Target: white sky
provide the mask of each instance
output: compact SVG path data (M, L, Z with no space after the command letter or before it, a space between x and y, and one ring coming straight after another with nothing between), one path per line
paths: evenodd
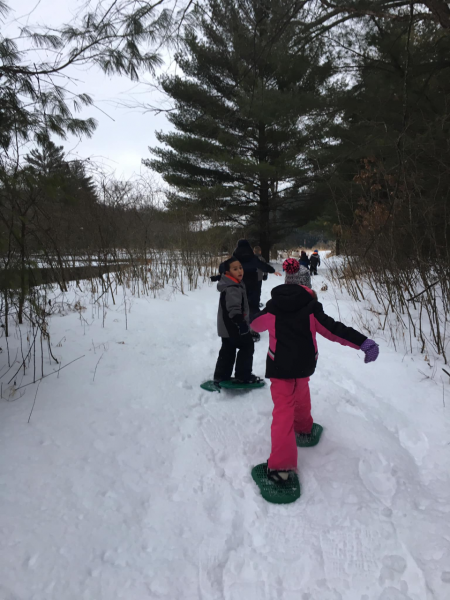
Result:
M67 73L77 80L68 87L73 91L87 93L93 97L96 107L90 107L81 113L82 117L94 117L98 122L98 128L91 139L85 138L81 140L73 136L66 142L54 139L55 143L62 144L72 157L88 158L102 164L109 172L114 171L117 178L127 178L140 173L148 174L149 170L141 165L141 159L150 157L148 146L156 145L155 130L167 130L170 126L163 114L156 115L150 112L122 107L118 104L134 98L153 105L163 106L165 99L143 85L139 85L124 77L109 77L96 67L90 69L72 68ZM6 27L2 27L2 34L12 36L17 34L17 25L43 25L57 26L70 21L80 3L73 0L8 0L8 4L11 9L6 22ZM144 75L142 81L148 83L152 81L151 75ZM170 58L166 56L166 68Z

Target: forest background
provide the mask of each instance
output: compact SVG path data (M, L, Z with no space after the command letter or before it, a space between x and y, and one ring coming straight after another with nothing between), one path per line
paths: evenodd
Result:
M17 38L0 33L0 274L2 326L7 339L11 326L26 322L30 328L23 366L36 340L48 339L47 320L53 309L46 294L53 285L64 291L71 282L89 281L97 302L126 284L138 293L155 293L170 281L183 292L215 269L218 255L231 252L237 239L244 236L261 246L266 259L276 250L302 244L332 241L342 258L329 273L359 301L370 295L381 328L390 328L393 336L419 340L424 354L431 350L446 359L449 302L449 218L450 5L442 0L420 2L353 0L338 3L321 0L217 0L191 1L95 0L82 4L69 25L22 27ZM60 144L71 136L95 137L94 105L88 90L72 92L70 67L93 66L108 76L118 75L136 82L148 77L165 101L156 105L142 94L139 109L164 114L169 125L149 138L150 150L142 159L144 176L125 181L106 174L91 161L66 155ZM0 0L2 23L7 25L11 6ZM163 63L169 52L173 61Z

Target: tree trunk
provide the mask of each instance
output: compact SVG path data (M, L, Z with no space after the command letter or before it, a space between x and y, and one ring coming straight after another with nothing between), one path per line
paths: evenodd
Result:
M267 179L261 178L260 185L260 208L259 239L262 255L268 262L270 259L271 240L270 237L270 215L269 192L268 183Z
M9 312L8 290L6 286L5 285L4 295L5 303L5 318L4 322L5 330L5 337L9 337L9 321L8 323Z
M20 273L20 288L19 297L18 316L18 320L19 324L23 324L23 310L25 301L26 291L26 276L25 253L25 241L26 231L25 216L22 216L21 225L21 245L20 250L21 254Z
M272 245L270 231L270 207L269 184L268 179L264 173L260 172L259 178L260 182L259 197L259 243L262 255L268 262L270 259L270 250ZM267 161L267 145L265 131L265 124L260 122L259 125L259 140L258 145L259 163L262 167Z

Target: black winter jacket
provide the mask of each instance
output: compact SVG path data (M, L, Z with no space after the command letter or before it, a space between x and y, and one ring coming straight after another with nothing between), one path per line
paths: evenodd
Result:
M354 329L334 320L324 313L322 305L317 299L313 292L307 288L296 284L283 284L272 289L272 299L267 303L266 307L251 323L251 328L258 332L269 330L269 349L266 362L266 378L288 379L309 377L314 373L318 356L316 333L320 334L328 339L353 348L358 349L367 338Z
M321 262L320 261L320 256L316 254L312 254L310 258L310 265L313 270L317 269L317 266L320 266Z
M258 269L264 273L274 273L275 269L269 264L258 259L247 240L239 240L238 244L232 255L239 260L243 266L244 274L243 280L248 294L259 290L258 281Z

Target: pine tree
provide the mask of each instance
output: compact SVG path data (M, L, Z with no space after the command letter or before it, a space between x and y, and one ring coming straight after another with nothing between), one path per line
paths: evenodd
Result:
M30 152L25 158L27 164L31 167L32 171L38 174L46 176L50 175L62 170L66 164L62 146L56 146L46 135L41 141L38 147L34 148Z
M307 193L313 170L308 158L309 149L320 132L321 122L327 118L324 112L327 86L332 70L332 62L319 41L302 50L297 48L295 19L300 16L302 3L289 0L208 0L202 10L198 9L195 29L187 29L185 36L185 51L175 58L184 75L165 76L161 82L164 90L174 103L174 109L167 117L177 131L156 134L163 147L151 148L154 158L142 162L162 174L173 190L169 197L169 207L188 209L202 219L208 219L214 223L237 223L254 234L267 258L271 245L291 227L304 224L318 209L314 198Z
M415 23L413 17L409 23L377 21L375 26L366 30L354 73L354 83L342 97L341 118L329 132L334 144L317 160L334 165L333 175L328 182L348 244L348 252L365 256L377 252L389 254L384 266L409 265L416 259L422 271L430 273L429 260L434 265L440 256L448 265L448 242L450 231L450 219L448 215L448 191L450 187L450 86L448 59L450 37L435 24Z

